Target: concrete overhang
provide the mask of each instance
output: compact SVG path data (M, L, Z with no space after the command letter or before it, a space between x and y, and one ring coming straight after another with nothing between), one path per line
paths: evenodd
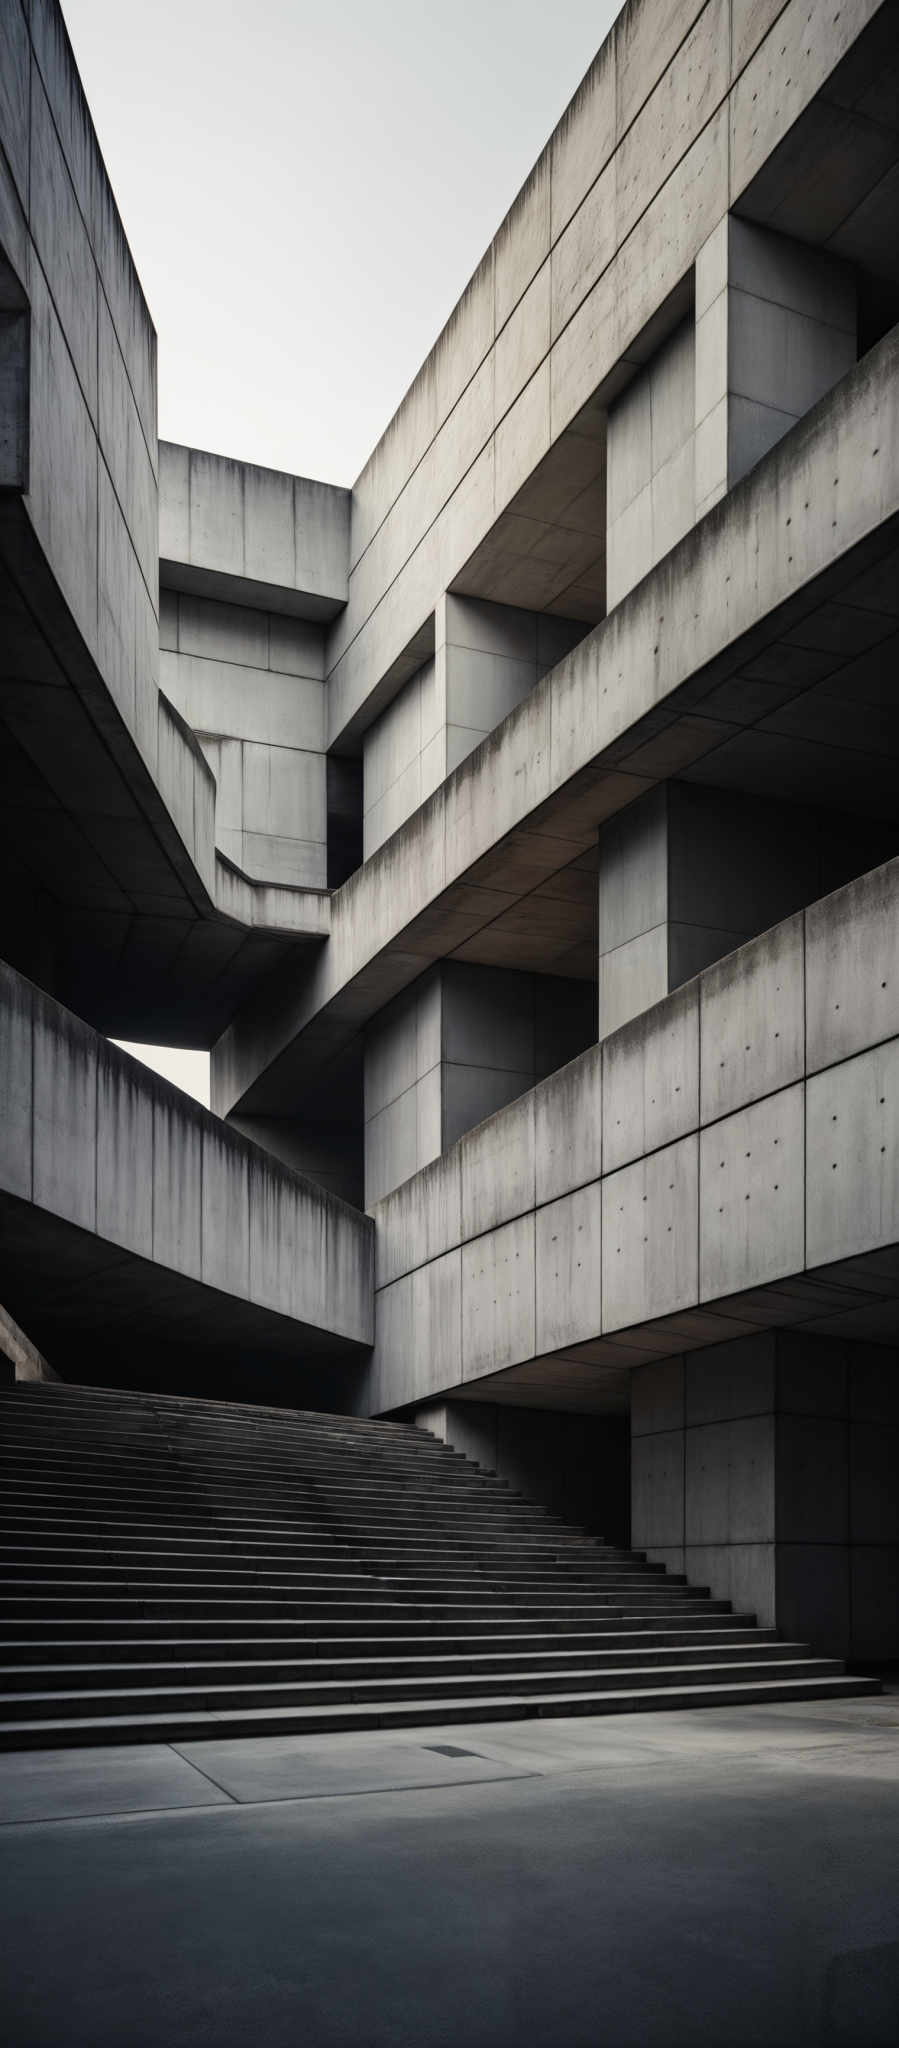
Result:
M773 1326L799 1327L818 1335L896 1345L899 1324L899 869L897 859L802 911L718 963L497 1114L376 1206L376 1343L364 1396L368 1413L391 1411L440 1397L600 1409L626 1402L628 1370L654 1358L721 1343Z
M174 444L159 442L160 581L163 587L321 622L332 620L347 601L351 491Z
M372 1339L373 1227L369 1219L283 1165L106 1041L8 967L0 967L0 1039L8 1103L0 1136L0 1298L45 1353L66 1368L88 1355L93 1377L99 1360L117 1356L125 1377L169 1354L241 1363L254 1369L291 1368L299 1398L304 1370L324 1362L350 1367L361 1362Z
M30 523L21 495L10 492L0 505L0 601L4 628L0 653L0 721L4 729L1 826L7 881L0 921L0 950L102 1030L123 1037L208 1046L253 986L296 949L319 945L329 930L328 893L262 884L246 876L213 847L215 783L199 744L177 711L154 686L152 729L135 736L77 629Z
M453 955L593 847L600 824L662 779L685 775L818 801L895 810L895 729L878 648L893 662L897 632L896 557L899 521L899 329L893 329L524 701L413 816L332 898L330 942L307 968L289 971L237 1017L213 1050L213 1092L217 1110L264 1113L300 1093L385 1002L435 960Z

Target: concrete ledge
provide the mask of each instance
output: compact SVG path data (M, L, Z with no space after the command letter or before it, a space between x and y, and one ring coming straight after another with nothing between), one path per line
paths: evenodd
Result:
M539 1362L546 1382L577 1378L587 1407L591 1375L601 1391L603 1373L782 1322L887 1340L899 1325L899 995L899 859L839 891L728 957L501 1112L376 1206L376 1336L371 1378L370 1413L482 1384L482 1399L492 1376ZM805 979L824 976L819 999L804 1005Z

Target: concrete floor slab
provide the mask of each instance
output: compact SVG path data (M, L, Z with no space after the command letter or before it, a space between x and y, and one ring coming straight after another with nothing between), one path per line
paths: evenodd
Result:
M388 1740L355 1735L208 1740L178 1745L180 1754L241 1803L403 1790L530 1775L525 1766L494 1751L485 1757L456 1728L423 1730L421 1741L410 1741L407 1735Z
M0 1829L0 2007L15 2048L256 2048L292 2048L302 2040L321 2048L536 2048L756 2048L875 2048L896 2038L899 1966L895 1903L899 1890L899 1698L881 1700L663 1715L594 1722L446 1730L446 1746L479 1750L493 1782L451 1781L473 1762L433 1754L444 1732L428 1728L420 1751L406 1733L189 1745L201 1768L171 1753L201 1798L216 1798L202 1771L214 1761L231 1796L197 1807ZM109 1805L125 1787L120 1750L64 1757L67 1772L94 1771ZM5 1759L23 1787L44 1768L48 1786L62 1762L39 1752ZM447 1783L376 1789L420 1768L446 1770ZM136 1771L160 1771L158 1752L130 1752ZM259 1804L243 1803L255 1786L268 1788Z
M166 1744L0 1753L0 1825L205 1805L227 1803L228 1794L211 1783Z

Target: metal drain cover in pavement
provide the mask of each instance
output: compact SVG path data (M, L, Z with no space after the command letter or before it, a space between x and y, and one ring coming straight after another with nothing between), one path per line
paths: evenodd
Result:
M463 1748L451 1745L422 1745L429 1753L441 1754L449 1757L479 1757L479 1753Z

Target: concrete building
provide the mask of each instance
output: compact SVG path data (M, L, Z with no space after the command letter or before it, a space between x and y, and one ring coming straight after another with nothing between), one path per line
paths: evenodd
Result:
M871 1665L899 1656L899 9L893 0L629 0L359 479L344 491L156 440L156 341L55 0L11 0L2 13L0 205L0 728L7 883L0 901L0 1034L9 1093L0 1138L0 1301L61 1377L417 1423L554 1510L569 1513L824 1653ZM201 1112L110 1045L111 1037L211 1048L213 1110Z

